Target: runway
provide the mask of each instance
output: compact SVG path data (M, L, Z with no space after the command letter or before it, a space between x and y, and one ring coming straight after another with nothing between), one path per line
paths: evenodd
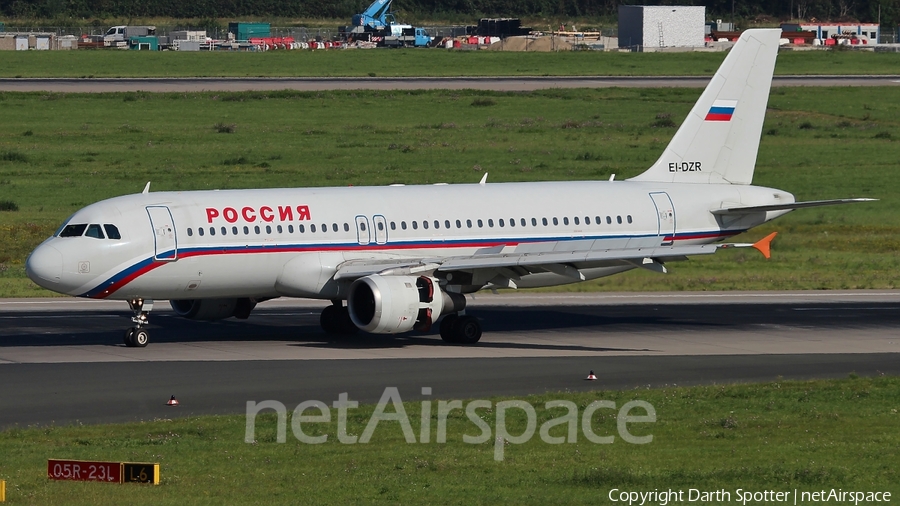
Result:
M216 91L220 92L293 90L304 91L345 90L413 90L436 89L472 89L494 91L529 91L558 88L608 88L613 87L636 88L664 87L701 88L706 86L710 77L649 76L645 77L615 76L528 76L524 77L460 77L446 78L436 77L372 78L368 77L322 78L67 78L0 78L0 91L13 92L30 92L37 91L77 93L124 92L185 92ZM829 75L817 76L786 76L774 76L773 87L820 86L842 86L863 87L900 85L900 75L852 76Z
M218 413L243 413L247 401L277 400L290 407L312 398L331 403L341 391L362 402L375 402L387 386L398 387L405 400L421 399L421 387L431 387L436 399L463 399L492 396L518 396L534 393L774 380L778 378L844 377L848 375L900 374L900 291L798 292L617 294L478 294L469 301L469 313L482 320L485 336L476 347L448 346L434 333L393 336L356 335L345 339L326 336L317 325L321 302L274 300L263 304L245 321L194 322L176 317L159 301L151 316L151 344L145 349L129 349L120 343L130 315L123 302L64 299L1 300L0 306L0 426L111 422ZM183 403L176 409L163 405L173 393ZM597 373L599 382L584 381L590 369Z

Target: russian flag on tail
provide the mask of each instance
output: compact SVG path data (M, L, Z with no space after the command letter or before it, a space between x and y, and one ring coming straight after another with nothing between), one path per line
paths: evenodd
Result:
M715 100L705 118L706 121L730 121L733 115L737 102L736 100Z

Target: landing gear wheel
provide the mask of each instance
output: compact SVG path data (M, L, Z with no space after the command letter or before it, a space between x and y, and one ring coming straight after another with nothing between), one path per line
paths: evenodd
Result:
M336 305L332 305L323 309L320 318L320 324L326 334L335 335L351 335L356 333L360 330L353 323L350 317L348 308Z
M455 314L448 314L441 320L440 327L440 335L443 341L449 343L456 343L455 329L455 325L459 317Z
M145 330L136 328L132 338L134 343L134 346L139 347L146 347L149 342L149 333Z
M133 327L125 330L124 336L124 344L129 347L133 347L135 346L133 337L136 330L137 329Z
M127 329L124 334L124 344L128 347L146 347L149 342L149 333L140 327L148 324L148 315L153 307L153 301L149 299L135 298L128 301L129 306L134 313L132 321L136 326Z
M455 342L462 344L474 344L478 342L482 335L482 330L480 324L476 318L472 316L467 315L459 317L453 326L454 332Z
M320 316L320 325L326 334L335 334L339 333L338 328L338 308L334 304L323 309Z
M348 307L342 305L338 312L338 325L339 333L345 335L352 335L357 333L359 329L353 322L350 316Z

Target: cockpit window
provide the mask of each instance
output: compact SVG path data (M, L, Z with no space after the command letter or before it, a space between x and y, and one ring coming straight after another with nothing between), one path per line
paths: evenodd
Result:
M69 224L64 227L60 233L58 237L75 237L82 236L84 232L87 227L87 224Z
M100 225L96 224L90 224L87 229L85 236L90 237L101 239L105 238L104 234Z
M107 237L110 239L118 240L122 238L116 226L111 224L105 224L104 227Z

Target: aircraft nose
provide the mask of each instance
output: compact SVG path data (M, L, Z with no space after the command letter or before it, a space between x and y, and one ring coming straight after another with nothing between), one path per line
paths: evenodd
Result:
M29 278L38 285L52 290L58 289L61 281L63 261L62 255L59 250L48 244L44 244L36 248L31 254L26 261L26 273Z

